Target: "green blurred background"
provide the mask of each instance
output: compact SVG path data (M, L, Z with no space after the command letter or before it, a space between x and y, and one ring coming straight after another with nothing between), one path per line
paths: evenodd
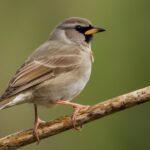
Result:
M150 79L149 58L150 54L150 1L146 0L81 0L72 1L70 0L12 0L1 0L0 3L0 91L2 92L6 86L9 80L16 70L24 61L30 53L47 39L50 32L57 23L68 17L75 16L85 17L92 21L95 25L99 26L99 25L107 29L107 32L98 34L95 37L92 45L95 57L91 79L86 88L75 100L79 103L86 104L94 104L109 98L123 94L150 85ZM147 103L106 117L85 125L81 132L78 132L73 130L42 140L39 146L33 144L20 148L23 150L47 150L51 149L60 150L75 150L79 149L86 150L96 149L107 150L145 150L150 149L150 120L149 116L150 110L150 103ZM17 131L33 127L33 105L25 104L0 111L0 135L1 137ZM72 112L72 109L64 106L60 106L52 109L48 109L40 107L39 112L42 119L49 120Z

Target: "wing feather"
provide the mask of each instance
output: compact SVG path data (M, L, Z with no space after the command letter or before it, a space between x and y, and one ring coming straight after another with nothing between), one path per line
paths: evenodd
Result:
M2 99L4 99L19 93L32 87L46 80L51 79L59 75L64 72L70 71L80 64L81 58L79 55L63 55L65 56L60 55L56 55L56 56L48 58L49 57L43 57L36 60L33 60L29 61L22 65L22 66L16 73L14 77L10 82L8 87L2 96Z

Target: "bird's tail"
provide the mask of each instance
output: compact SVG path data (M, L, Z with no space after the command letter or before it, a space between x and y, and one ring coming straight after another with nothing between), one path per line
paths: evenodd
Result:
M11 101L16 97L14 96L9 98L3 99L4 98L0 97L0 110L10 107L12 106L10 105L9 105Z
M3 109L16 105L22 104L27 102L31 102L30 101L33 97L32 93L29 91L30 92L21 93L17 95L12 96L8 98L5 98L1 97L0 102L0 110Z

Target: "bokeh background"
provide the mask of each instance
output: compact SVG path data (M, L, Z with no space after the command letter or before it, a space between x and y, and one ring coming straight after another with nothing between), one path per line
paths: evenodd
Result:
M150 25L150 1L146 0L74 0L65 0L61 1L57 0L4 0L0 2L0 91L2 92L5 88L9 80L13 75L15 71L24 61L30 53L47 39L51 30L55 27L56 24L65 18L73 16L78 16L90 19L95 25L104 27L108 31L96 35L92 44L95 57L91 79L82 94L75 99L76 102L84 104L94 104L109 98L123 94L149 85L150 83ZM41 142L39 146L32 144L21 148L21 150L47 150L51 149L60 150L75 150L79 149L86 150L96 149L107 150L146 150L150 148L150 108L150 103L147 103L106 117L85 125L81 132L79 132L72 130L46 139ZM25 104L0 111L0 135L1 137L17 131L33 127L33 105ZM64 106L60 106L52 109L48 109L40 107L39 111L41 118L48 120L67 114L71 113L72 109Z

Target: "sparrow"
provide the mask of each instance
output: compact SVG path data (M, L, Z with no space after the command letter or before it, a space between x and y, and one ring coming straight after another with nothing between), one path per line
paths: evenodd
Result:
M87 108L88 106L83 105L71 102L71 100L75 97L82 91L89 80L91 72L93 57L91 47L91 41L95 33L102 32L106 30L104 28L98 27L93 26L90 21L84 18L76 17L72 17L66 19L57 25L55 29L51 33L47 41L36 49L27 59L16 72L12 79L10 81L5 91L0 98L0 109L4 109L16 105L26 103L31 103L34 105L35 117L34 124L33 133L37 141L39 141L38 127L41 121L38 115L37 109L37 105L42 105L47 107L51 107L57 104L60 104L72 106L74 110L72 117L72 121L74 128L76 128L75 123L77 114L82 110Z

